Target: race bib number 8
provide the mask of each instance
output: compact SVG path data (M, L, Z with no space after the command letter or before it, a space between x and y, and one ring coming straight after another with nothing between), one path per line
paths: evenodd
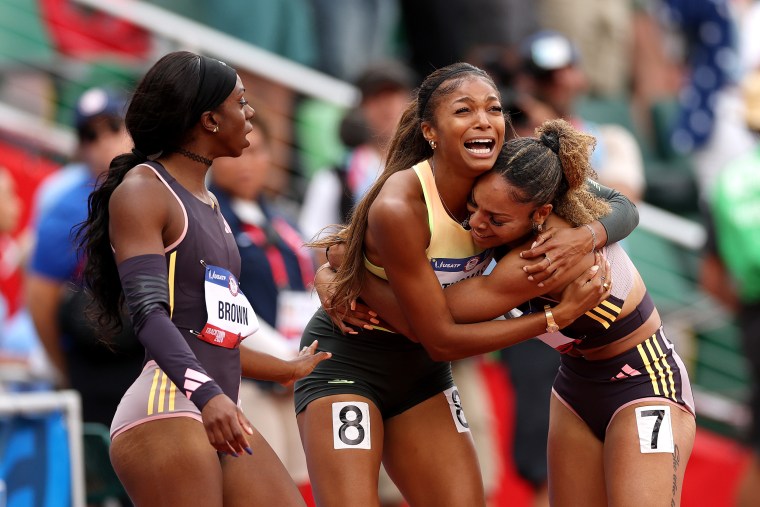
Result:
M641 453L674 453L674 445L670 407L666 405L661 406L650 406L636 407L635 412L636 422L638 430Z
M337 402L332 404L332 417L334 449L371 449L370 418L369 408L367 402Z
M459 433L468 432L470 431L463 409L459 392L456 386L447 389L444 393L448 402L456 428Z

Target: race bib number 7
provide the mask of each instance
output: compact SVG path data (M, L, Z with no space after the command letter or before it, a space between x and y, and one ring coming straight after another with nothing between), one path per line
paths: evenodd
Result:
M639 435L640 453L674 453L674 445L670 407L666 405L659 406L642 406L635 409L636 422Z

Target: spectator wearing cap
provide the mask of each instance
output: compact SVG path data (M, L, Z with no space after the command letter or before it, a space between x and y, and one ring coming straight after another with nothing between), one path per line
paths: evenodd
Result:
M83 421L109 425L121 396L139 371L143 354L138 346L115 343L108 346L100 342L84 318L85 292L78 290L80 272L83 262L76 251L72 228L87 218L89 194L96 184L98 176L107 171L112 158L131 149L131 142L124 126L123 116L126 108L126 96L105 88L93 88L84 92L77 101L73 119L77 137L76 160L62 168L43 184L35 197L36 214L35 237L24 283L25 304L39 339L50 361L57 371L57 386L76 389L82 397ZM126 343L130 342L127 330L123 338Z
M634 42L634 16L638 9L645 4L657 2L661 0L626 0L620 1L598 0L540 0L534 1L538 26L559 32L571 39L583 56L580 64L588 82L589 92L597 97L614 98L623 95L628 92L632 76L631 57L632 46Z
M357 79L355 83L360 92L360 102L353 108L347 111L340 125L340 139L349 150L343 162L335 167L319 171L311 180L306 190L299 219L299 227L306 238L312 238L326 226L345 222L352 206L361 198L383 169L383 158L386 146L405 108L411 99L411 92L417 84L417 78L411 69L397 60L382 60L367 66Z
M550 30L542 30L526 38L519 46L520 71L517 86L519 92L532 99L547 107L536 108L534 103L525 109L541 110L542 114L563 118L572 123L574 127L595 136L598 141L590 162L600 182L621 192L635 203L642 198L645 186L643 158L640 146L631 132L621 125L596 123L581 117L576 109L577 101L588 91L588 79L580 65L581 56L577 47L569 38L558 32ZM532 118L537 127L548 117Z

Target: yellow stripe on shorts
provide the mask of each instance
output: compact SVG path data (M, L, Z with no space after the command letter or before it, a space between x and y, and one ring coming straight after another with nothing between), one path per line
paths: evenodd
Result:
M663 392L664 397L671 397L668 393L668 388L664 372L660 362L661 357L657 356L652 346L652 342L655 341L653 335L645 342L651 356L654 360L654 364L657 370L659 378L662 384Z
M637 350L638 350L646 369L649 374L655 395L660 395L660 392L657 381L654 371L651 366L650 361L642 344L641 343L637 345Z
M176 387L173 382L170 384L169 399L169 411L172 412L175 410L175 405Z
M673 372L668 362L664 352L662 350L658 341L654 339L654 344L658 351L661 363L664 365L666 372L667 378L669 382L670 386L670 397L673 401L677 402L676 395L676 391L674 379Z
M164 412L165 408L164 406L165 398L166 386L168 378L166 374L162 372L161 379L161 385L159 393L158 407L157 412L160 413Z
M147 415L152 415L154 410L153 406L155 398L155 395L158 379L161 372L158 368L156 368L151 386L149 395L147 411Z

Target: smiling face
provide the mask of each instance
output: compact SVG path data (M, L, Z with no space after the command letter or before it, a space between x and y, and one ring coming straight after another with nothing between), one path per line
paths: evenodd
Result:
M434 114L434 124L423 122L422 127L424 137L437 143L436 153L453 163L462 162L473 171L481 173L491 169L504 142L505 128L505 121L497 90L486 80L478 76L471 76L463 79L457 88L438 100Z
M514 191L501 175L494 173L489 173L480 178L475 185L468 203L469 222L474 243L481 248L490 248L503 245L514 246L524 241L533 232L533 223L543 223L553 207L549 204L538 207L533 203L519 202L515 197Z

